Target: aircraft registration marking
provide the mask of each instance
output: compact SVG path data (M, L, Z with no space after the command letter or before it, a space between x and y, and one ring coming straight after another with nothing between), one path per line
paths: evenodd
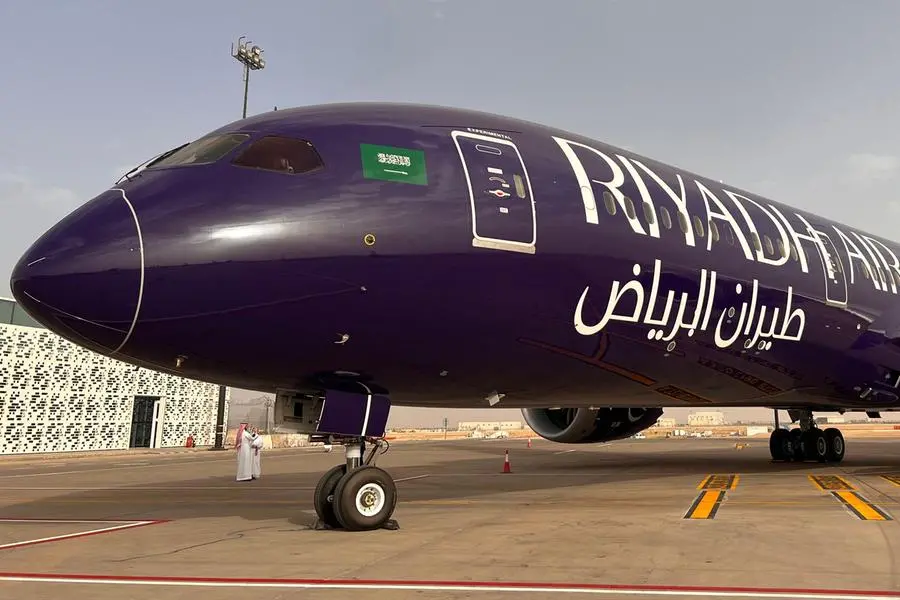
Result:
M846 490L853 491L857 488L851 483L842 477L834 475L809 475L808 477L813 484L822 491L831 491Z
M900 487L900 475L881 475L880 477L895 486Z

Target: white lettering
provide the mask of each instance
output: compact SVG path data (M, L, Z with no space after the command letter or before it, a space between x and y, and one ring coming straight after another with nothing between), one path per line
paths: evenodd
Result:
M887 282L885 278L884 272L870 245L866 243L862 237L854 231L850 231L860 242L865 249L874 264L874 268L871 272L874 286L878 291L887 291ZM878 278L876 281L876 274ZM879 280L881 285L879 287Z
M624 284L617 280L613 280L603 317L594 325L586 325L584 313L589 287L585 288L576 306L573 319L576 332L588 336L597 334L613 321L651 326L647 332L647 339L667 342L673 340L681 330L686 330L687 337L693 337L697 331L705 332L708 328L716 294L716 272L701 269L698 294L692 301L690 293L682 293L677 313L673 321L668 321L672 311L674 291L668 291L666 306L661 320L653 317L661 270L661 260L655 259L653 271L651 293L646 296L643 284L638 279L642 270L637 263L633 267L634 278ZM745 349L769 350L773 340L799 341L805 329L805 314L801 307L792 308L793 288L788 286L785 307L770 307L760 303L758 294L759 282L753 279L750 303L741 303L740 317L730 336L723 336L723 325L731 325L736 312L735 307L728 307L720 313L713 337L718 348L727 348L734 344L742 335L746 337L744 344ZM635 306L622 309L618 307L627 291L632 293ZM738 282L734 291L739 297L744 287ZM694 302L693 314L686 318L685 311ZM641 319L645 298L649 299L647 310ZM794 333L788 333L793 324L795 329ZM767 314L772 316L766 323Z
M778 206L744 194L718 187L713 190L697 180L693 180L706 208L706 251L711 252L715 241L730 228L747 261L781 267L796 259L803 273L810 273L809 243L820 257L825 279L825 301L846 306L848 286L856 284L860 270L877 290L900 295L900 258L895 250L878 239L847 229L847 234L835 225L831 226L842 241L847 261L827 232L818 230L800 213L793 210L790 220ZM699 215L692 223L688 207L688 194L682 174L665 171L666 177L677 181L677 189L639 159L621 154L609 154L586 144L553 136L568 161L580 190L587 224L599 225L599 213L595 185L600 186L610 214L617 214L613 202L619 206L634 233L661 238L661 221L672 230L668 210L660 219L658 211L665 198L671 201L686 246L696 246L696 234L702 234ZM697 331L707 331L715 292L716 271L701 270L699 283L699 303L692 314L686 316L688 295L670 290L660 292L659 271L656 267L648 296L638 280L626 283L614 282L606 313L596 325L588 325L581 319L590 288L585 288L576 311L576 329L584 335L592 335L614 320L653 326L649 339L670 341L684 328L690 337ZM716 343L729 345L743 335L746 339L746 349L771 345L770 339L799 340L805 326L805 314L798 308L791 312L792 287L789 291L786 309L768 307L760 303L755 282L750 289L750 300L743 303L739 320L732 334L720 335L721 327L735 327L733 318L719 319ZM380 163L411 166L409 157L380 153L378 159ZM628 291L637 296L634 310L625 314L616 308ZM601 171L600 163L590 161L580 149L588 151L603 161L609 171ZM639 199L634 203L626 194L633 182ZM735 208L728 207L716 196L721 193L729 197ZM796 337L789 336L786 332L791 323L798 323ZM740 212L747 229L746 234L734 211ZM771 223L774 230L759 219L761 215ZM650 181L654 182L661 192L650 188ZM849 267L849 281L845 272L844 261ZM761 226L767 235L760 236Z
M609 321L619 321L635 323L639 322L644 300L644 288L638 280L632 280L620 288L620 282L616 279L612 285L605 312L602 318L596 325L590 326L584 322L583 314L584 304L589 290L589 286L585 288L577 305L574 317L575 330L582 335L592 335L601 331ZM615 314L615 310L618 303L628 291L635 293L635 307L630 314ZM637 263L633 268L634 277L640 276L641 268Z
M636 233L647 235L636 214L629 215L625 208L625 196L619 188L625 183L625 176L621 168L608 156L602 152L587 145L553 136L553 138L563 151L572 168L581 191L585 210L586 222L593 224L599 224L596 201L591 182L604 186L616 199L632 229ZM604 160L612 172L612 179L605 182L589 178L582 162L575 152L573 146L581 147L592 152Z
M850 283L855 284L855 278L854 259L858 260L862 266L863 273L873 274L873 272L867 258L858 247L855 242L836 226L831 226L841 239L848 257L848 262L850 270ZM878 283L874 281L874 275L873 282L878 290Z
M407 156L384 153L377 153L377 159L379 163L384 164L403 166L407 167L411 166L411 159Z
M778 231L778 236L781 242L781 246L787 250L790 246L790 241L787 232L779 220L761 204L750 198L742 195L735 194L732 198L739 197L756 206L772 223ZM764 250L758 251L758 261L775 266L780 266L788 262L789 258L787 252L780 254L776 248L780 247L776 244L775 252L778 259L772 260L765 257Z
M651 207L654 216L656 212L654 201L643 180L632 164L626 157L617 154L616 156L622 163L628 171L636 185L643 202ZM660 238L659 221L655 218L648 222L648 226L651 237Z
M698 188L705 203L707 214L707 227L713 219L719 220L729 226L732 230L744 253L747 260L753 260L753 256L749 245L746 238L731 213L719 199L708 188L698 181L694 181ZM707 242L707 249L711 248L712 240L712 236L709 236ZM718 208L718 211L714 211L710 205L710 201L714 202Z
M762 245L760 236L755 224L746 209L738 198L749 200L745 197L729 190L723 189L722 191L732 200L743 217L748 227L755 251L756 255L756 260L762 263L766 263L773 264L766 259Z
M682 178L678 173L676 176L680 189L680 194L676 194L674 190L652 170L641 162L635 159L630 161L639 167L656 182L656 183L668 196L672 201L678 214L680 215L679 220L687 225L682 228L685 238L685 243L689 246L695 246L693 228L690 222L690 216L687 210L687 204L686 189Z
M875 250L883 262L885 267L888 272L893 272L893 275L888 278L891 283L891 288L893 293L898 293L898 288L896 282L900 280L900 261L895 253L888 247L880 241L869 236L862 236ZM879 247L891 258L891 262L888 261L883 253L877 249Z
M599 224L596 200L589 177L581 161L576 154L572 146L576 144L583 147L589 148L589 147L554 136L553 138L560 147L567 159L573 171L581 191L585 214L586 222L590 224Z
M803 245L802 241L812 242L817 251L821 256L823 252L821 248L822 244L820 240L811 226L802 216L795 214L806 226L809 235L797 232L796 230L778 208L769 203L769 208L779 217L784 224L788 233L792 239L794 248L797 253L802 272L809 273L809 267Z

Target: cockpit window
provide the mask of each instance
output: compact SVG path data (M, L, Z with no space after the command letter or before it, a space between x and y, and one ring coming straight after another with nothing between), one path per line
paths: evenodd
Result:
M232 162L236 165L246 167L292 174L308 173L323 168L324 164L320 156L311 143L303 140L277 136L266 136L254 142Z
M153 168L212 163L221 158L249 138L249 134L234 133L232 134L214 135L205 137L194 141L150 164L145 168Z

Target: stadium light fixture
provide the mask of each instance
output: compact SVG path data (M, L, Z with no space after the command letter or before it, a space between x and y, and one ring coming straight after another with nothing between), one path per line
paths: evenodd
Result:
M242 118L246 118L247 114L247 108L249 85L250 72L264 69L266 65L264 55L264 51L260 46L253 44L251 40L246 40L246 36L241 36L238 40L236 45L232 44L231 52L233 57L244 66L244 71L243 75L244 83L244 90Z

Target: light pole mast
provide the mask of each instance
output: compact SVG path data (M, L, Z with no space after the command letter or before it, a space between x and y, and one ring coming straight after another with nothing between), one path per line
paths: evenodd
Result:
M250 71L265 69L265 61L263 57L263 50L257 45L251 45L252 41L245 41L246 36L241 36L238 40L237 45L232 44L231 51L232 57L243 65L243 75L244 85L242 119L247 117L247 111ZM225 421L226 386L219 386L217 413L217 424L213 449L218 450L224 449L225 434L227 429Z
M246 36L242 36L238 39L237 46L232 45L232 56L243 65L244 92L242 118L246 118L249 86L250 71L261 70L265 68L265 61L263 57L263 50L257 45L251 45L252 41L245 41Z

